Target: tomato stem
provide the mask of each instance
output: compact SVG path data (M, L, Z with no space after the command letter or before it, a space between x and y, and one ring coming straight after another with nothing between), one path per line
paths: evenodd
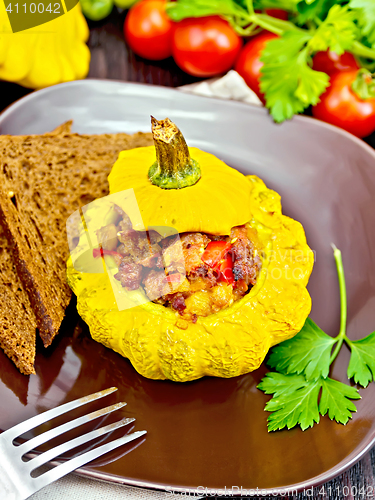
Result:
M247 9L249 14L252 15L254 15L254 11L253 2L252 0L246 0Z
M252 21L257 23L260 26L278 35L282 35L286 31L290 31L290 30L299 32L306 33L306 30L298 27L289 21L284 20L275 18L266 14L260 14L256 13L253 17Z
M351 86L352 91L362 100L370 99L375 97L375 82L370 71L362 67L358 72L356 78Z
M252 23L248 25L245 27L243 27L230 17L226 19L234 30L239 36L243 36L243 37L257 34L258 32L262 30L256 23Z
M352 54L357 55L357 56L371 59L375 59L375 49L372 49L368 47L357 41L354 41L351 48L349 50Z

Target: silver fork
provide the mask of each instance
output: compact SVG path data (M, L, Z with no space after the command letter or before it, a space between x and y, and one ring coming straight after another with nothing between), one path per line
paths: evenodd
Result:
M45 432L19 445L14 444L15 439L30 430L62 414L105 396L117 390L117 387L113 387L62 405L35 416L19 424L0 434L0 498L8 500L24 500L40 489L89 462L122 445L138 438L146 433L146 431L137 431L97 447L71 459L36 477L31 476L32 471L62 454L87 442L123 426L127 425L134 421L134 418L126 418L87 433L57 446L36 456L28 461L24 461L22 457L38 446L78 426L108 414L126 405L123 401L80 417Z

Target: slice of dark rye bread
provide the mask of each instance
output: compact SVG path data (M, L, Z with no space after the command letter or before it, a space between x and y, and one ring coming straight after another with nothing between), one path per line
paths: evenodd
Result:
M37 327L45 346L50 345L60 326L71 297L71 292L66 282L66 264L69 254L65 225L68 217L78 208L97 198L108 194L107 177L120 151L153 144L151 134L138 133L129 135L123 133L92 135L81 135L70 132L70 123L66 123L50 134L23 136L0 135L0 222L3 232L3 242L9 246L3 249L1 292L9 297L0 306L1 321L4 327L0 329L0 345L23 373L32 373L35 353L35 332L34 313ZM11 253L18 274L13 274L9 253ZM17 313L23 314L15 319Z
M0 225L0 313L1 317L0 322L0 346L8 357L13 361L21 373L28 374L35 373L34 366L36 334L36 322L34 313L30 303L29 298L17 273L14 264L9 243Z
M27 375L35 372L34 368L36 335L36 321L34 313L30 303L28 294L25 289L19 277L15 267L10 244L1 225L0 226L0 313L1 317L0 330L0 346L8 357L15 363L20 372ZM61 125L49 134L52 135L57 135L61 133L70 133L71 121Z

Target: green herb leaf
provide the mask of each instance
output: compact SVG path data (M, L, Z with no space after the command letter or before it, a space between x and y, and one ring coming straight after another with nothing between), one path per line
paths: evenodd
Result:
M288 31L279 38L268 42L263 52L261 59L263 64L260 89L266 95L266 104L276 122L281 122L292 117L296 113L302 112L309 104L315 105L319 101L319 97L329 84L329 78L327 74L312 70L308 63L309 56L307 46L311 36L308 32Z
M320 420L318 404L318 398L321 386L321 379L314 381L307 381L303 375L286 375L274 372L271 372L266 375L258 386L258 388L268 394L274 394L273 398L266 404L265 410L273 413L268 418L268 431L275 431L286 427L289 429L299 424L302 430L311 427Z
M309 317L300 332L293 338L280 344L272 349L268 362L269 366L279 371L268 373L261 381L257 387L267 394L273 394L273 398L265 405L265 410L272 412L268 419L268 429L271 431L285 428L289 429L298 424L304 430L319 422L320 415L328 415L330 419L345 425L357 409L353 401L361 398L357 389L330 378L328 376L330 366L338 354L344 340L352 351L347 373L349 378L354 377L355 382L366 387L375 377L375 331L363 340L351 341L346 334L347 305L345 279L342 257L340 250L333 246L339 282L341 308L340 331L336 338L328 337Z
M335 0L313 0L300 1L297 6L299 14L296 19L296 22L301 25L305 24L308 21L312 21L316 18L323 20L326 16L330 8L338 2Z
M302 375L288 375L270 371L261 381L258 388L268 394L273 394L273 398L265 405L265 410L273 413L268 418L268 431L281 430L286 427L289 429L299 424L303 431L319 422L321 416L328 415L331 420L335 420L339 423L346 424L356 410L355 404L350 400L356 400L361 398L356 388L347 385L329 378L313 380L308 380ZM322 390L319 405L318 401L320 390Z
M267 363L270 367L282 373L287 374L297 373L298 374L304 373L307 379L315 380L322 376L324 378L328 377L329 371L331 350L336 341L325 333L308 317L304 326L300 332L293 338L283 342L273 348Z
M357 35L358 31L357 25L355 23L355 16L353 11L348 10L347 6L334 5L329 11L327 17L319 26L308 44L309 49L313 52L330 50L340 55L345 52L345 50L350 49Z
M355 9L355 13L362 31L362 35L367 38L368 42L375 48L375 2L372 0L351 0L348 6L352 9Z
M247 9L247 0L234 0L234 2L244 9L248 10Z
M261 381L257 387L261 390L267 394L272 394L276 397L281 396L291 391L297 390L305 385L306 379L303 375L288 375L280 373L274 372L269 372Z
M356 388L347 385L334 379L327 378L322 380L322 389L321 398L319 404L319 410L322 416L328 413L328 415L331 420L335 420L339 423L346 424L352 416L351 412L355 412L356 408L351 399L362 399Z
M354 378L354 381L364 387L374 380L375 374L375 331L372 334L362 339L355 341L348 341L351 351L351 356L347 372L348 378Z

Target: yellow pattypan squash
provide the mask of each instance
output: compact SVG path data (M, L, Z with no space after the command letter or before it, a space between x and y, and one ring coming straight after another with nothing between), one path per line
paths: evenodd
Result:
M155 147L122 152L109 177L111 193L133 188L146 226L171 224L180 231L200 231L213 234L229 234L231 227L246 223L249 237L255 242L262 259L262 268L255 285L250 292L227 308L181 327L178 316L173 310L152 302L119 311L107 274L83 273L74 270L71 258L68 263L68 281L77 297L77 306L79 313L89 326L92 337L130 360L139 373L151 379L168 379L181 382L197 379L203 376L232 377L247 373L259 367L271 346L290 338L300 331L311 309L311 300L306 287L313 265L313 253L307 245L304 231L301 224L283 215L279 195L266 187L262 180L255 176L244 176L224 164L213 156L193 148L189 149L179 135L170 134L172 122L165 121L153 123ZM175 182L186 185L176 189ZM162 183L164 188L157 187Z
M108 178L111 194L132 188L134 191L145 227L156 226L173 226L179 233L191 231L222 235L229 234L232 227L244 224L250 220L250 191L241 173L229 167L215 156L195 148L187 148L185 141L179 136L174 136L175 143L172 147L156 137L158 125L153 120L153 130L157 148L153 146L129 150L121 152ZM176 166L177 176L167 170L162 180L154 184L148 180L149 165L156 165L157 154L162 157L174 155L165 164L180 164L186 161L187 165L184 176ZM132 220L134 229L140 230L139 221ZM164 182L163 189L158 186Z
M87 24L78 4L66 13L54 19L36 27L13 33L7 14L4 2L0 2L0 79L14 82L29 88L38 89L60 83L84 78L88 74L90 59L90 52L85 42L88 40L89 32Z

